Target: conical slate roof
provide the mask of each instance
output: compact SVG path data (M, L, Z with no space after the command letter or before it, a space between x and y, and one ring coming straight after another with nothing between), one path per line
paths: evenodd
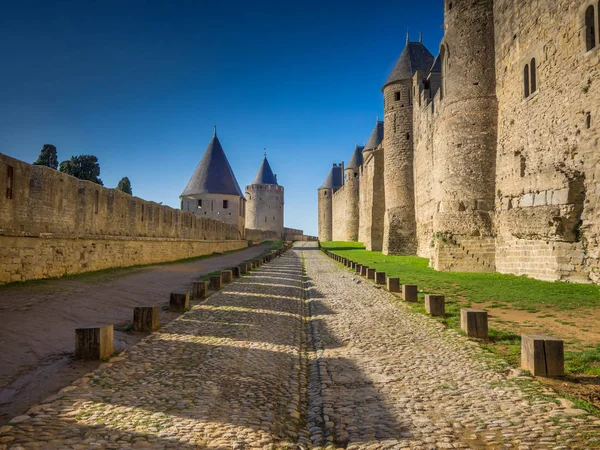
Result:
M433 56L421 42L407 42L406 46L400 56L395 66L383 87L398 81L411 79L415 72L419 70L428 71L432 67L434 60Z
M439 54L437 55L435 59L429 72L432 73L441 73L441 59Z
M364 148L364 151L376 149L383 140L384 134L384 121L377 121L376 125L373 130Z
M363 146L359 146L357 144L350 159L346 167L346 169L356 169L360 167L362 165L363 161L363 157L362 152L364 148Z
M222 147L215 133L206 150L181 196L209 193L228 194L244 197Z
M265 155L261 165L252 183L253 184L267 184L278 185L277 181L269 164Z
M319 189L326 189L331 188L335 191L341 187L343 183L343 177L341 165L339 166L334 164L327 177L324 182Z

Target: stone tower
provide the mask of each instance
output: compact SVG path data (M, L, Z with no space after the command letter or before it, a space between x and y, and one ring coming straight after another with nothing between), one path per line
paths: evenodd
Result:
M435 166L433 195L436 202L433 224L433 236L445 236L444 240L437 240L433 256L433 266L440 270L461 270L460 266L447 267L447 263L455 259L450 253L454 250L446 243L457 245L477 262L481 271L494 271L493 217L495 184L498 107L496 93L493 0L445 0L445 34L440 51L442 78L439 126L434 139L435 159L444 162Z
M434 57L421 42L409 42L407 36L407 43L394 68L382 89L384 100L384 168L385 190L385 206L383 244L382 253L389 254L414 255L417 247L414 190L413 161L413 114L412 77L418 71L428 71L433 65Z
M209 144L204 154L192 175L186 187L180 197L182 211L187 211L206 218L217 220L237 226L240 233L240 238L244 238L245 224L245 199L217 136L215 127L214 135Z
M337 191L343 184L343 164L333 164L333 165L325 181L319 189L318 192L318 236L320 241L332 241L332 223L333 219L332 215L333 211L333 193Z
M278 238L282 238L284 225L284 188L277 183L277 179L272 170L265 154L264 158L258 171L251 185L246 186L247 209L246 214L246 228L249 229L265 231L273 231L277 234Z
M359 183L360 170L363 160L362 152L365 147L356 145L352 155L345 169L346 208L348 241L358 241L359 231Z

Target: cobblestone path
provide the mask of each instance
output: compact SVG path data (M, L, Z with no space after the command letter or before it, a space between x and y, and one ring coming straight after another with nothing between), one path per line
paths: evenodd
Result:
M366 281L356 283L349 272L305 243L233 284L87 376L0 429L0 450L110 448L243 449L318 448L378 449L495 448L538 449L598 448L599 420L553 402L550 394L541 395L527 378L507 379L505 367L470 341L424 316L415 314L398 302L396 297Z

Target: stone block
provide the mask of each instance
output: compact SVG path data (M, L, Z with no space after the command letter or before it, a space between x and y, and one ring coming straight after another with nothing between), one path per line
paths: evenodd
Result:
M564 375L564 345L562 340L546 335L522 335L521 350L521 368L531 371L534 376L547 377L556 377Z
M375 280L376 284L381 285L385 285L386 283L386 273L384 272L375 272Z
M521 207L529 207L533 206L534 198L534 194L530 193L526 194L525 194L520 198L519 205Z
M470 337L485 339L488 337L488 315L487 311L478 309L468 308L461 308L461 329Z
M552 191L552 195L551 202L552 205L561 205L568 204L569 202L569 190L568 188L565 188L561 189Z
M235 266L231 268L232 272L233 278L240 278L241 274L240 266Z
M387 288L389 292L396 292L396 293L400 292L400 279L398 278L387 278Z
M216 276L212 276L210 277L209 288L212 290L216 291L221 289L222 285L222 277L223 276L220 275Z
M189 299L190 297L189 292L173 292L170 294L169 311L176 312L183 312L189 309Z
M367 279L374 280L375 280L375 276L376 270L375 268L368 268L367 271Z
M75 330L75 359L98 360L109 358L114 352L114 334L113 325L107 325L105 326L82 327Z
M192 294L194 299L203 299L207 297L208 291L208 283L205 281L195 281L197 282L193 282L192 289Z
M542 206L546 205L547 201L547 197L546 196L547 192L545 191L541 191L543 192L536 193L534 198L534 202L533 206Z
M368 276L367 275L367 273L368 267L363 265L362 267L361 265L361 270L360 275L364 277Z
M442 295L436 295L426 294L425 297L425 306L426 312L433 316L445 316L445 297Z
M133 331L140 332L150 332L158 329L159 325L159 306L151 306L149 307L134 307L133 326Z
M224 270L222 271L221 272L221 279L223 284L227 283L231 283L233 280L233 275L232 270Z
M403 284L402 287L402 297L404 301L409 302L415 302L417 301L418 291L417 285Z

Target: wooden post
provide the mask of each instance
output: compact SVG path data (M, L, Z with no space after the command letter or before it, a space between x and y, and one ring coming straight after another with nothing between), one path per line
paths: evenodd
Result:
M562 340L546 335L522 335L521 350L521 368L531 371L534 376L549 377L556 377L564 375L564 344Z
M362 266L361 264L357 264L355 270L355 274L357 275L361 275L362 271Z
M150 332L158 329L159 325L159 306L151 306L149 307L134 307L133 327L133 331L140 332Z
M185 312L189 307L189 296L190 298L189 292L172 292L170 295L169 311L176 312Z
M362 267L361 265L361 271L360 275L364 277L368 276L367 275L367 273L368 267L363 265Z
M245 263L241 263L239 267L240 267L240 274L246 274L248 271L247 264Z
M367 271L367 279L374 280L375 280L375 276L376 270L375 268L368 268Z
M396 292L396 293L400 292L400 279L398 278L388 278L387 281L387 288L389 292Z
M195 299L203 299L207 297L208 293L208 283L205 281L196 281L198 282L193 282L192 292L194 300Z
M233 274L231 270L225 270L221 271L221 276L222 282L223 284L227 283L231 283L233 280Z
M216 276L211 276L210 279L210 289L216 291L221 289L222 285L222 277L223 276L220 275Z
M426 312L433 316L445 316L445 297L442 295L436 295L426 294L425 297L425 306Z
M381 285L385 285L386 283L386 273L384 272L375 272L375 280L376 284Z
M461 308L461 329L470 337L485 339L488 337L488 319L487 312L488 311L470 308Z
M413 285L405 284L403 285L402 286L402 298L407 302L416 302L417 300L418 290L417 285Z
M83 327L75 329L75 359L98 360L109 358L114 352L114 337L113 324L99 327Z
M240 266L236 266L232 267L232 274L234 278L240 278L241 274L241 270Z

